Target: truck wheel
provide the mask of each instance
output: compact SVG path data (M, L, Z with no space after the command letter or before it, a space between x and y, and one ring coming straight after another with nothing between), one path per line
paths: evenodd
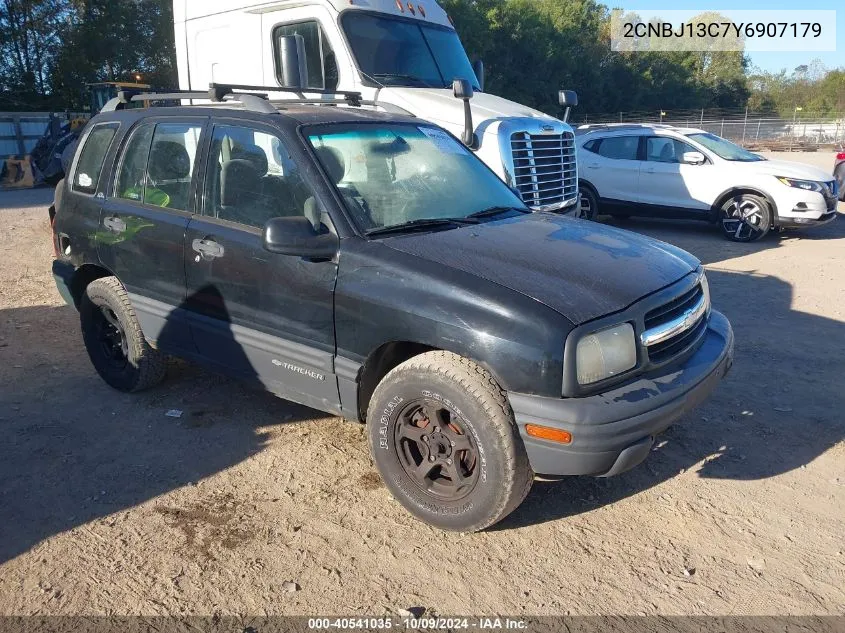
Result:
M129 298L120 282L114 276L96 279L87 286L80 305L80 318L84 343L93 365L105 382L117 390L125 392L137 392L151 387L161 382L166 374L166 358L148 344L143 334Z
M750 194L743 194L732 198L725 202L721 210L721 224L724 236L731 241L742 242L750 242L758 240L768 233L772 225L772 213L768 202L762 197Z
M373 458L388 490L416 517L436 527L451 531L474 532L488 527L505 517L523 501L533 482L533 474L506 396L489 372L472 362L454 354L438 351L420 355L395 368L384 378L375 391L368 411L368 434Z

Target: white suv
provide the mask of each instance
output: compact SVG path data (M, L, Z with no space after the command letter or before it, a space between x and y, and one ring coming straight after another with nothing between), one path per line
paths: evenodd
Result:
M697 219L720 223L725 236L730 240L746 242L758 239L774 228L816 225L833 220L836 216L838 184L830 173L798 163L768 160L706 131L665 125L644 125L613 124L584 126L576 130L583 215L592 220L599 214Z

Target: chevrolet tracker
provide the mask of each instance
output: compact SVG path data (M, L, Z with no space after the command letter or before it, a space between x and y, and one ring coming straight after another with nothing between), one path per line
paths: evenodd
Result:
M127 103L179 98L173 95L123 95L90 122L50 211L56 255L53 271L60 292L80 313L82 336L94 367L106 383L127 393L149 388L164 379L167 355L184 358L255 384L283 398L367 424L372 457L389 490L415 517L446 530L477 531L492 525L517 508L537 474L614 476L647 458L657 435L707 397L731 367L734 336L726 317L712 309L706 275L694 256L664 243L593 223L532 210L457 138L433 124L409 116L377 112L351 95L327 95L319 102L281 103L217 87L218 104L128 109Z

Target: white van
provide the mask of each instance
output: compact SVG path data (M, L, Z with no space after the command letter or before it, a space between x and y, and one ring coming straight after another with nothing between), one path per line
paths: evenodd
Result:
M207 90L211 83L286 87L281 50L294 35L304 43L306 93L325 91L354 91L388 109L397 108L438 124L461 138L466 138L465 104L452 92L453 79L467 79L475 93L470 103L472 119L469 147L534 209L562 213L579 213L578 177L573 129L569 125L531 108L483 92L483 66L471 64L447 13L433 0L208 0L174 0L174 16L180 88L184 90ZM568 108L578 103L574 93L561 91L561 104Z

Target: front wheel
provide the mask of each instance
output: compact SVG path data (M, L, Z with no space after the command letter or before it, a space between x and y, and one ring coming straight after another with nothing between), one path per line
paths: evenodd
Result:
M742 194L728 200L721 208L721 225L724 236L731 241L742 242L752 242L760 239L768 233L772 226L772 213L768 202L760 196L749 194Z
M584 186L581 190L581 217L591 221L596 221L599 207L598 198L594 192L588 187Z
M378 386L370 404L367 421L370 446L374 461L387 487L397 500L416 517L436 527L450 531L473 532L485 529L511 513L525 498L533 481L533 474L505 393L488 372L471 361L447 352L430 352L414 358L392 370Z

